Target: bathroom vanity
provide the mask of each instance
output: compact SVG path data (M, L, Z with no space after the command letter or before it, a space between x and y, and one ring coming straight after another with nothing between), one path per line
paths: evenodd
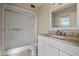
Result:
M54 37L45 35L43 34L44 35L39 35L38 38L38 55L41 56L79 56L79 41L73 40L72 39L68 40Z
M41 56L79 56L79 27L78 29L79 20L78 22L79 18L78 16L79 12L78 9L79 11L79 4L59 4L59 7L57 7L53 8L50 15L51 15L50 18L50 25L49 29L48 33L43 34L39 35L38 38L38 55ZM58 34L53 33L55 34L51 35L53 34L49 34L49 31L51 31L50 33L52 33L52 31L58 31L56 30L62 30L60 31L62 32L59 31L58 32ZM64 31L67 30L69 31L63 33L63 31ZM77 38L76 36L75 33L76 34L78 34ZM54 6L56 5L55 3ZM62 33L63 35L60 34ZM74 32L75 31L77 32Z

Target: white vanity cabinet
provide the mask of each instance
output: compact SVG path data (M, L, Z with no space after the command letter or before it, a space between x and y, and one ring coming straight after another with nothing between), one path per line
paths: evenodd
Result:
M70 56L70 55L55 47L57 43L58 42L52 42L54 43L50 42L51 40L52 39L44 36L39 36L38 39L38 55L41 56ZM49 41L48 42L48 40L49 40ZM51 45L51 43L52 43L52 44ZM54 45L55 45L55 46L54 47Z
M48 37L42 36L38 36L38 56L68 56L70 55L64 52L61 52L63 51L59 49L54 46L54 45L58 43L56 42L52 42L54 43L50 42L52 39ZM48 42L48 40L49 40L49 41ZM52 44L51 45L51 43L52 43Z
M41 35L39 35L38 38L38 56L79 56L79 47L74 45L69 44L62 41L59 41L59 39L49 37Z

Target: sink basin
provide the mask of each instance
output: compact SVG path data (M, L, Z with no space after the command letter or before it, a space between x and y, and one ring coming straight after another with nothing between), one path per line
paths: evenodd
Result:
M65 37L66 36L58 35L57 35L49 33L44 33L46 34L42 34L42 35L51 37L56 38L64 39Z
M65 36L57 35L52 35L50 36L56 38L61 39L65 39Z

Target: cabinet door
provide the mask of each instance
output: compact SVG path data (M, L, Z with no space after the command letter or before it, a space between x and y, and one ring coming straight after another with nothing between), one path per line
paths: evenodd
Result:
M46 44L44 44L45 54L44 52L45 56L58 56L58 49L56 49L56 48Z
M44 50L43 43L40 41L38 41L38 56L43 56L44 55L44 51L42 50Z
M62 51L60 51L60 56L72 56Z

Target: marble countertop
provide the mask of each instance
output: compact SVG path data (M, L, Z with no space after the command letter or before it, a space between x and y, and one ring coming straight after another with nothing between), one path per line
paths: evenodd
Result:
M57 38L55 40L63 42L69 44L74 45L78 47L79 47L79 37L71 37L67 36L55 35L47 33L43 33L45 34L39 34L41 35L53 38Z

